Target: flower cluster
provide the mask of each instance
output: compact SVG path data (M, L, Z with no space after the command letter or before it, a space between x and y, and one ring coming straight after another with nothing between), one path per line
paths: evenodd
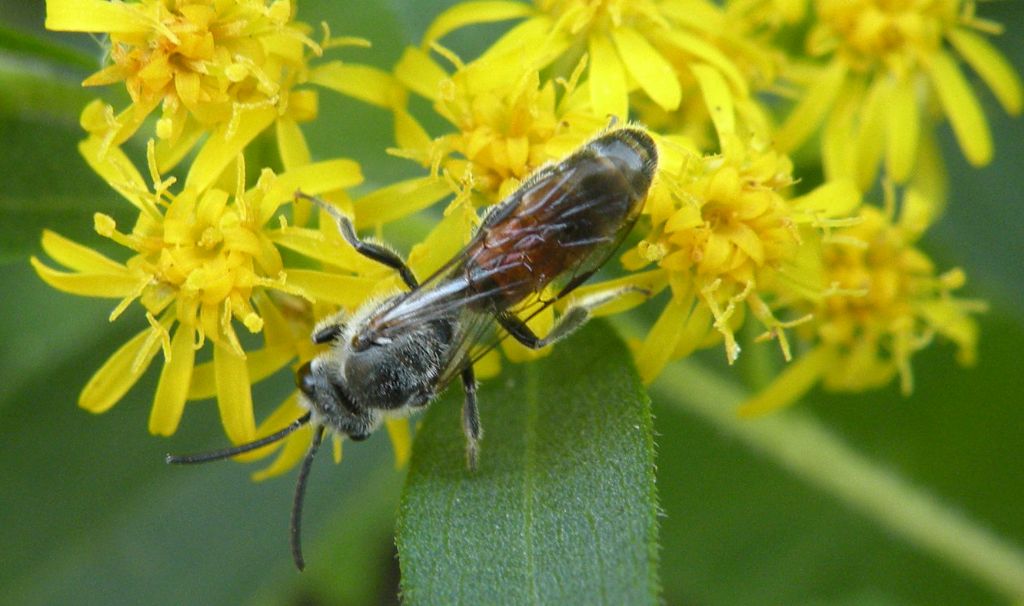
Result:
M236 444L273 432L299 415L294 394L258 425L253 411L250 384L316 355L307 335L317 320L339 306L351 309L397 284L394 273L354 253L326 218L312 227L310 207L290 199L296 189L323 195L352 216L356 229L380 229L443 203L441 218L409 252L408 262L419 276L437 269L467 241L487 207L505 198L531 173L618 121L636 120L648 127L659 147L660 164L636 234L606 279L581 287L575 295L636 287L597 313L618 313L653 299L661 311L634 349L643 380L652 382L669 363L704 348L720 347L731 365L745 346L775 340L787 365L776 380L741 410L754 415L791 403L816 384L832 390L863 391L898 380L906 393L912 388L911 357L937 337L952 341L965 365L974 360L980 303L953 296L967 279L961 270L940 271L916 244L941 214L943 168L931 132L947 119L969 163L983 165L994 153L986 119L960 65L969 65L1009 113L1020 113L1021 79L986 38L1002 28L977 16L970 0L888 2L880 0L640 0L560 0L461 2L441 13L389 71L321 58L330 47L367 44L355 38L312 37L288 0L140 0L47 0L49 28L108 34L109 64L86 80L85 85L123 84L131 103L121 109L98 100L84 109L82 156L138 213L130 229L97 214L96 233L128 249L129 258L119 262L48 231L42 247L66 272L33 258L37 273L53 287L80 295L118 298L111 320L138 303L149 326L115 353L82 391L81 406L98 413L118 402L158 354L164 358L149 429L164 436L174 432L188 400L216 397L226 432ZM417 163L422 173L352 197L345 191L362 181L358 164L342 159L314 162L300 125L318 119L317 90L330 89L385 109L394 119L394 155ZM505 32L475 56L447 47L452 33L486 23L506 23ZM280 163L257 167L255 184L246 175L251 142L273 128ZM122 148L159 111L147 153L148 182ZM288 469L303 452L310 434L296 432L264 475ZM408 429L403 420L388 425L401 459L408 450ZM812 139L821 146L804 154L824 170L810 171L789 155ZM542 334L566 300L528 320ZM518 361L538 354L503 342L506 357ZM191 160L182 183L164 176L187 156ZM207 342L213 359L196 362ZM240 339L239 327L258 337Z

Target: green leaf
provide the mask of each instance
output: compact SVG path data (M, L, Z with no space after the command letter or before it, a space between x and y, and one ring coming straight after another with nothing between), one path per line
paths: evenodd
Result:
M428 412L417 434L412 461L400 511L397 537L404 599L410 604L467 603L583 603L640 604L656 602L660 589L657 577L657 514L652 427L649 403L624 343L604 324L597 323L557 348L551 357L526 364L506 366L500 378L484 384L479 395L485 433L479 471L467 472L460 419L461 389L455 388Z

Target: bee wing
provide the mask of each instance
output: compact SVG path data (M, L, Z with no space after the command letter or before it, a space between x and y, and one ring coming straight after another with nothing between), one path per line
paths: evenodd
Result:
M458 377L464 368L476 361L479 357L494 347L503 337L498 335L503 331L498 327L494 314L486 313L466 308L461 311L457 332L449 351L446 365L440 377L439 385L443 386Z
M509 219L515 215L503 204L489 215L473 240L485 241L496 231L501 232L501 237L516 242L516 253L498 265L496 272L503 276L531 276L508 282L486 294L488 298L500 298L504 293L528 291L525 297L515 303L494 309L493 313L510 313L528 322L579 287L607 262L631 230L642 208L642 201L625 201L614 192L583 192L563 187L555 187L547 197L537 203L543 211L537 210L530 214L538 221L515 223ZM450 380L468 364L474 363L500 344L509 334L494 321L493 314L484 314L491 330L467 331L472 340L460 342L458 356L452 357L452 367L445 372ZM558 253L571 261L547 281L534 280L539 267L533 260L552 256L552 241ZM608 208L612 209L612 229L593 229L594 215L602 216ZM573 174L560 176L571 182ZM484 323L484 319L474 318L473 322ZM467 250L483 250L473 248L472 241ZM506 204L517 202L511 198ZM529 191L529 183L523 187Z
M474 237L453 259L423 283L378 316L374 330L382 334L398 334L410 327L436 319L455 320L460 333L455 335L445 376L450 380L455 372L496 346L505 335L503 331L494 329L496 315L510 312L528 320L577 288L605 263L632 228L639 216L656 161L652 143L647 137L638 147L625 140L638 140L638 132L628 136L611 134L596 140L562 162L542 168L486 216Z

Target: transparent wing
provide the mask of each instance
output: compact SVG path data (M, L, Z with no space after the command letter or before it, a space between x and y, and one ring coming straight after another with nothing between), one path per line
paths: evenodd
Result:
M525 319L533 317L583 283L609 258L634 225L650 182L649 177L638 186L637 176L627 172L604 156L584 149L559 163L540 170L486 216L472 240L448 263L413 290L376 315L370 327L376 336L391 336L428 321L441 318L454 320L459 329L454 337L447 376L449 380L466 365L494 347L506 334L495 326L495 316L511 312Z

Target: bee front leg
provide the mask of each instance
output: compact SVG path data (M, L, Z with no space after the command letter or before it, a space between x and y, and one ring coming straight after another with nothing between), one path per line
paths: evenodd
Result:
M482 438L482 430L477 402L477 387L473 367L471 363L462 372L461 376L465 394L462 416L463 431L466 437L466 453L467 467L472 471L476 471L479 454L479 443Z
M628 286L620 288L594 293L573 302L557 320L548 335L542 338L537 336L523 320L510 313L505 313L496 317L503 330L523 345L532 349L539 349L565 338L588 321L594 310L612 302L627 294L638 293L649 295L649 291L635 286Z
M380 244L361 240L357 235L354 226L349 218L343 214L335 207L319 197L310 195L297 191L295 195L296 199L303 199L312 202L328 213L336 221L338 229L341 235L357 252L366 257L393 269L397 270L403 280L410 289L418 287L418 282L411 270L397 253Z

